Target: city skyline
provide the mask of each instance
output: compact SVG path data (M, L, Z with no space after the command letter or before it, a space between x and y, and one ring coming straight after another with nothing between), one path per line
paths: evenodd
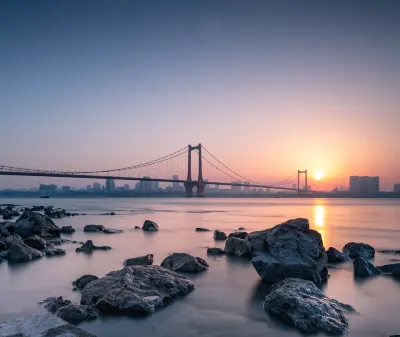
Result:
M362 7L355 1L312 4L306 1L302 5L254 2L252 7L238 1L190 3L177 1L152 7L145 3L111 4L84 4L79 1L60 2L50 5L47 1L21 6L14 2L0 2L0 39L6 51L0 61L0 76L2 120L0 164L64 170L91 170L125 166L150 160L188 144L204 143L224 162L245 176L257 181L270 182L279 181L299 169L308 169L313 178L322 177L312 185L323 190L349 184L350 175L379 176L382 188L389 189L400 182L400 146L398 141L400 94L400 40L399 2L393 1L365 1ZM33 186L53 181L45 178L0 177L0 189Z

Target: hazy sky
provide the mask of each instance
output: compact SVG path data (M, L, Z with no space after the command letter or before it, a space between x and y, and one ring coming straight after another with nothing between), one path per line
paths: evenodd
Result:
M349 175L380 175L384 188L400 181L400 1L207 1L5 1L0 1L0 164L18 166L73 170L88 170L124 166L150 160L191 144L201 143L233 169L256 180L268 182L282 179L299 169L323 170L326 175L320 186L347 184ZM38 179L28 178L23 180L0 176L0 187L10 187L37 183Z

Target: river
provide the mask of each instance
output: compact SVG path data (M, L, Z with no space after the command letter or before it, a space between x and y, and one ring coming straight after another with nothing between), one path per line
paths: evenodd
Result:
M67 250L67 255L60 257L46 258L18 265L0 264L0 321L32 313L46 311L37 303L50 296L61 296L79 303L79 293L72 291L72 281L84 274L93 274L101 277L110 271L120 269L125 258L154 253L154 263L159 264L169 253L184 252L206 259L210 266L209 271L188 277L197 284L194 292L146 318L108 317L81 324L80 327L100 337L150 336L154 337L285 336L302 336L295 329L285 326L265 313L262 306L266 291L250 261L245 259L224 257L206 257L206 247L223 247L224 243L214 243L212 232L197 233L194 229L199 226L230 233L242 226L251 231L269 228L288 219L300 217L308 218L312 227L321 233L325 248L332 246L341 249L345 243L352 241L368 243L378 249L400 249L400 199L159 199L120 198L72 199L20 199L0 199L0 204L11 203L24 206L51 205L87 215L54 220L58 226L72 225L77 231L66 238L83 241L90 239L97 245L107 245L113 247L112 251L96 251L91 255L75 253L76 244L65 244L61 247ZM354 280L351 262L329 271L331 276L323 290L326 295L353 306L358 313L349 315L350 337L382 337L400 333L400 284L389 277L377 277L361 281ZM83 227L88 224L102 224L108 228L123 229L125 233L109 235L94 233L83 233ZM149 234L132 228L137 225L141 226L146 218L155 221L161 227L159 232ZM373 263L377 265L393 263L396 256L377 253ZM103 216L99 214L114 211L117 216Z

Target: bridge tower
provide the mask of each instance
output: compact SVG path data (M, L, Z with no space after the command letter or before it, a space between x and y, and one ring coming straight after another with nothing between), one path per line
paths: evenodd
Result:
M308 192L308 178L307 169L303 171L302 170L298 170L298 185L297 183L298 193L300 193L302 191ZM303 191L300 187L300 175L303 174L304 174L305 178L305 187Z
M186 190L186 197L193 197L193 187L197 187L197 192L196 196L199 197L203 197L204 195L204 189L205 185L203 180L202 169L202 159L201 150L202 148L200 143L196 146L194 146L188 145L188 160L187 181L184 185ZM193 182L192 177L191 170L192 166L191 159L192 158L191 153L191 152L195 150L197 150L198 154L198 180Z

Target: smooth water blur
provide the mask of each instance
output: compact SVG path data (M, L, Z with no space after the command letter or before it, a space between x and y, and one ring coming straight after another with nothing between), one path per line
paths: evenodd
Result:
M213 230L217 229L230 233L243 226L249 231L265 229L291 218L302 217L308 218L312 227L321 232L326 249L331 246L341 249L345 243L352 241L369 243L377 249L400 249L400 200L379 199L136 199L99 198L95 199L0 199L0 203L12 203L24 206L51 205L87 215L54 220L58 226L71 225L78 231L72 235L64 235L65 238L84 241L90 239L97 245L109 245L114 249L110 251L95 251L91 256L75 252L76 244L65 244L61 247L67 250L67 256L46 258L24 264L12 265L5 263L0 264L0 320L45 310L37 303L50 296L63 296L68 299L79 302L79 292L72 291L72 281L86 273L104 276L108 271L120 269L124 259L151 253L155 255L155 264L159 264L169 253L184 252L205 258L211 266L208 272L187 276L196 283L196 290L186 297L146 318L108 317L79 325L100 337L111 336L197 337L204 336L300 336L299 332L269 317L264 311L262 305L268 289L262 284L250 261L246 259L226 257L207 257L205 248L215 246L223 248L224 243L214 241L212 232L195 232L195 227L205 227ZM331 277L323 290L329 296L354 306L359 313L349 315L351 332L348 336L387 336L400 333L400 323L398 317L400 310L400 284L389 277L378 277L362 281L354 280L351 262L330 270ZM108 228L123 229L125 233L109 235L98 233L83 233L83 227L88 224L102 224ZM150 233L132 229L137 225L141 226L147 218L159 223L160 232ZM377 265L391 263L396 256L377 253L373 263ZM117 216L103 216L99 214L112 211L117 212Z

